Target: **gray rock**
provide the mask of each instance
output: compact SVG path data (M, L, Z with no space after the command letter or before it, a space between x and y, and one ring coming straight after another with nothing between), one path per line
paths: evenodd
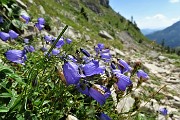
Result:
M128 97L124 97L126 98L121 99L117 106L117 112L119 113L124 112L128 112L131 108L133 105L135 101L134 98L133 98L129 96Z
M108 33L104 30L102 30L99 32L99 36L100 36L107 39L113 39L111 40L115 39Z
M171 71L173 72L180 72L180 68L176 68Z
M162 61L166 59L166 57L162 56L158 56L158 60Z
M32 0L28 0L29 3L33 4L34 1Z
M117 53L115 54L119 54L121 56L125 57L125 53L124 53L120 50L116 48L113 50Z
M86 41L92 40L91 39L89 35L88 35L86 35L84 36Z
M66 119L67 120L79 120L77 118L71 115L68 115Z
M157 58L159 55L159 53L155 51L149 51L151 52L147 53L148 56L152 58Z
M41 14L45 14L45 10L44 9L40 4L38 7L41 13Z
M109 5L109 0L100 0L100 4L103 6L107 7L108 9Z

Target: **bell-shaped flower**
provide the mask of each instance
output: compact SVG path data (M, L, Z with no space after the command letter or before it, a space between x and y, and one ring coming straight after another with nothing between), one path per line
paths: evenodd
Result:
M123 74L121 74L117 73L116 76L118 79L117 85L119 90L125 91L127 89L125 88L129 86L132 85L132 80L131 82L130 77L126 76Z
M66 38L66 43L69 44L73 41L72 40L68 38Z
M29 43L29 39L27 38L25 38L24 41L24 43Z
M165 116L168 114L168 110L165 108L161 108L160 111L161 114Z
M0 23L4 23L3 18L4 17L0 16Z
M9 61L22 64L24 65L24 61L25 62L27 58L24 50L8 50L5 54L6 57Z
M72 62L65 62L63 66L63 73L66 80L67 85L73 84L77 84L79 81L81 77L81 75L79 73L78 65Z
M90 55L88 51L84 49L80 48L80 51L85 55L88 57L90 57Z
M45 23L45 22L44 18L38 18L38 20L37 20L39 24L44 25Z
M104 95L102 94L97 90L91 87L89 90L89 92L90 96L94 99L101 105L103 105L104 104L106 100Z
M110 68L111 67L112 69L116 69L116 66L114 62L111 62Z
M23 14L22 16L21 14L21 18L26 22L27 25L29 23L30 19L30 18L27 14Z
M10 35L9 34L4 32L0 32L0 37L3 41L7 41L10 37Z
M56 45L56 48L61 48L65 43L64 44L64 39L62 38L60 38Z
M12 39L16 39L19 35L19 34L12 30L11 31L10 29L9 34Z
M105 69L105 67L103 66L99 66L99 61L95 60L92 60L92 61L84 65L83 66L82 68L84 72L85 76L91 76L97 74L104 73Z
M101 85L94 84L90 89L89 87L89 92L90 96L94 98L100 105L103 105L108 97L112 94L111 93L110 89L107 88Z
M45 50L46 52L48 48L44 46L41 48L41 51L45 52Z
M100 43L97 44L97 45L100 50L104 49L104 44Z
M34 47L30 45L31 46L25 46L24 48L25 52L34 52L35 51Z
M120 59L119 62L118 67L121 71L122 75L123 74L126 72L130 72L132 69L124 60Z
M45 35L44 38L44 40L48 42L52 42L53 37L48 35Z
M103 113L100 113L99 118L101 120L112 120L109 116Z
M53 49L52 51L52 55L57 55L61 52L57 49Z
M91 62L91 59L89 57L85 56L82 57L82 58L84 62L84 63L88 64L87 63Z
M138 70L137 73L138 78L143 78L141 79L147 80L149 78L148 74L143 71L144 70Z
M102 59L106 59L104 60L108 59L111 59L111 57L110 53L102 53L100 54L101 58Z
M42 24L36 23L35 26L40 32L44 27L44 25Z
M103 53L109 53L111 51L108 49L104 49L100 52Z

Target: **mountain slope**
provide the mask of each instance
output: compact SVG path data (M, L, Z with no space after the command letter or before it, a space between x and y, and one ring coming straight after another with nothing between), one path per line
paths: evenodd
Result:
M149 39L154 40L158 43L161 44L164 39L165 46L168 46L174 48L180 46L180 33L179 35L180 27L180 21L179 21L177 22L171 26L166 28L166 29L159 31L156 32L148 35L146 35Z

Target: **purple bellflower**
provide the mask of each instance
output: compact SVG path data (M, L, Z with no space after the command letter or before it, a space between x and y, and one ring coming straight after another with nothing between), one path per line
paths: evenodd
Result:
M72 40L68 38L66 38L66 43L69 44L73 41Z
M126 76L123 74L117 73L116 76L118 79L117 85L119 90L125 91L126 89L126 87L130 86L132 84L132 80L131 82L130 77Z
M16 39L19 35L19 34L12 30L11 31L10 29L9 34L12 39Z
M100 43L97 44L97 45L100 50L104 49L104 44Z
M162 108L161 110L160 108L160 113L165 116L167 115L168 110L166 108Z
M35 51L34 47L30 45L31 46L25 46L24 49L26 52L34 52Z
M38 30L41 31L44 27L44 25L42 24L36 23L35 25Z
M4 32L0 32L0 37L2 40L6 42L10 37L10 35L9 34Z
M111 118L105 114L103 113L101 113L99 117L100 119L101 120L111 120Z
M28 15L24 14L22 16L21 14L21 18L26 22L27 25L29 23L30 19L30 17Z
M91 76L97 74L104 73L105 69L103 66L99 66L99 61L95 60L92 60L92 61L84 65L82 68L84 72L85 76Z
M53 49L52 51L52 55L57 55L61 52L57 49Z
M64 44L64 39L62 38L60 38L56 45L56 48L61 48L65 43Z
M40 49L44 52L47 51L47 47L44 46Z
M80 48L80 51L85 55L88 57L90 57L90 55L88 51L84 49Z
M24 41L24 43L29 43L29 39L27 38L25 38Z
M80 93L84 94L88 96L90 96L89 91L89 87L86 85L89 84L85 81L82 82L84 83L78 83L76 87Z
M118 68L120 69L122 74L124 74L126 72L130 72L132 69L124 60L120 59L119 62Z
M7 59L12 62L19 63L24 65L24 61L25 62L27 58L24 50L8 50L5 54Z
M67 85L73 84L77 84L79 81L81 77L79 73L78 65L72 62L65 62L63 66L63 73L66 80Z
M98 85L96 85L94 86L89 89L89 93L91 97L95 99L100 105L103 105L108 97L109 97L111 93L110 90L100 85L96 86Z
M137 73L138 78L143 78L141 79L147 80L149 78L148 74L143 71L144 70L138 70Z
M48 35L45 35L44 38L44 40L48 42L52 42L53 37Z
M102 53L100 54L101 58L102 59L111 59L111 57L110 53Z
M44 18L38 18L37 22L38 20L38 24L44 25L45 23L45 22Z

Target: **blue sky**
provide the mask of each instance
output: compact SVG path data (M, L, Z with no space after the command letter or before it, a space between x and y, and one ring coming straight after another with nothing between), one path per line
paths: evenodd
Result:
M115 11L120 13L123 16L128 19L130 19L132 15L134 19L140 29L146 29L144 28L155 29L161 29L167 27L180 20L180 0L110 0L110 5Z

